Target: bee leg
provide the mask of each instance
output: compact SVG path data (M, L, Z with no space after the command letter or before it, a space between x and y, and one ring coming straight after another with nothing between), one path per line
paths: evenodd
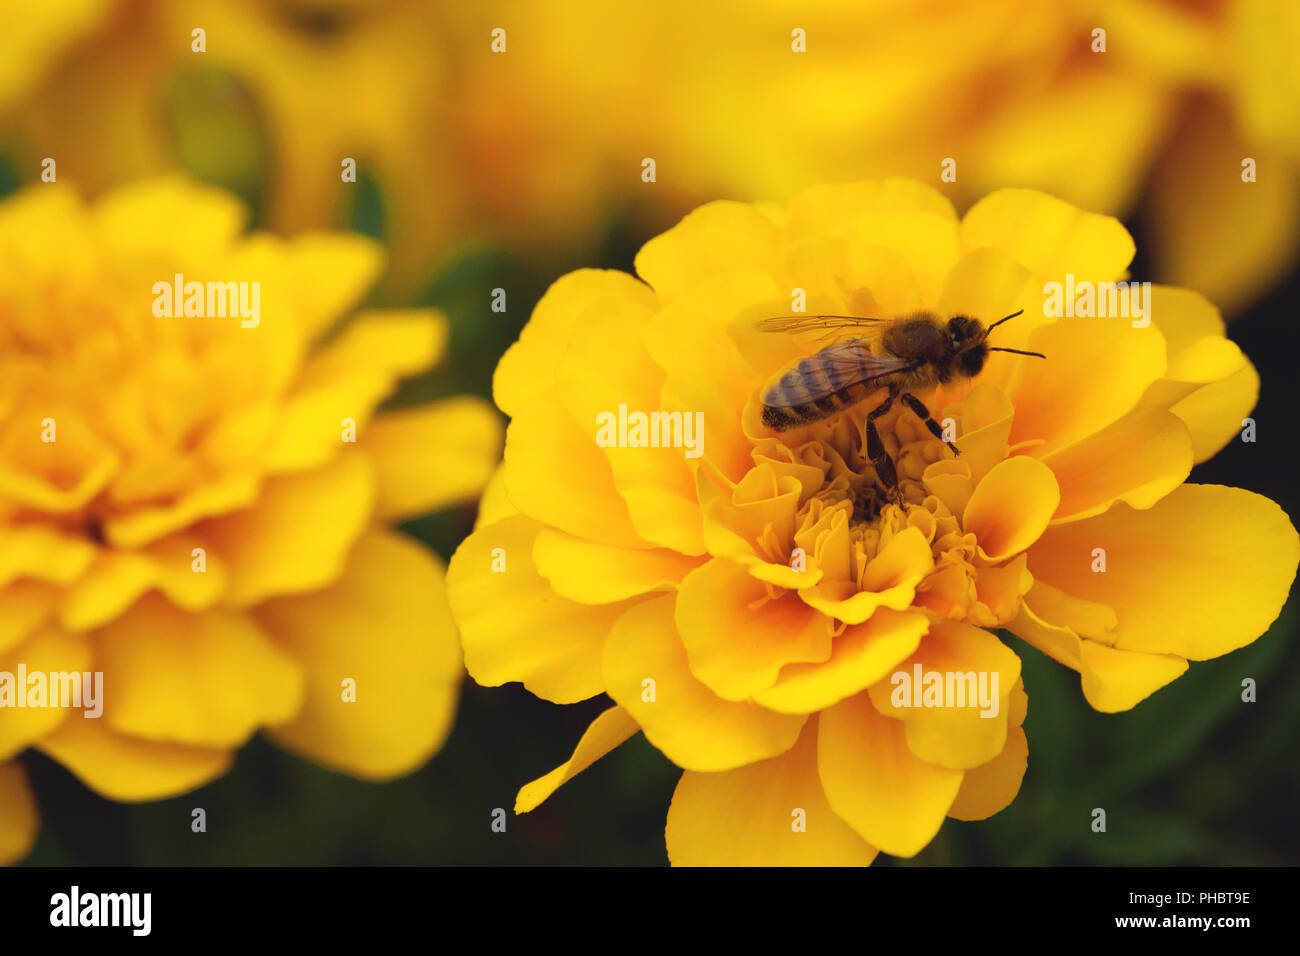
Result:
M924 403L911 393L902 393L900 398L922 421L933 435L943 441L955 455L960 455L960 450L952 443L944 439L942 428L935 420Z
M892 392L884 401L867 415L865 424L867 457L871 462L884 489L892 495L898 505L902 507L902 494L900 489L895 465L885 449L875 424L875 420L887 413L891 408L894 397Z

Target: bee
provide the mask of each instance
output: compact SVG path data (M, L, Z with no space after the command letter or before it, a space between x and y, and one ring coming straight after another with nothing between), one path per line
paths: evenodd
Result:
M997 351L1046 358L1042 353L989 346L988 334L999 325L1024 313L1021 309L986 327L977 319L960 315L944 320L928 312L891 320L844 316L789 316L766 319L756 325L762 331L795 334L812 330L858 329L861 336L843 338L801 359L766 388L762 396L762 422L770 429L779 431L816 422L850 408L885 389L889 394L866 417L867 456L886 488L897 491L897 472L881 441L875 423L898 399L957 455L957 447L944 439L942 430L925 405L913 393L940 384L973 378L981 372L990 352Z

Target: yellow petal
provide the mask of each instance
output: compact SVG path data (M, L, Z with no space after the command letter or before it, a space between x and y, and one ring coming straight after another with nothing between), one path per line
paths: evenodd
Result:
M909 527L895 535L868 564L860 588L852 582L823 582L799 592L801 598L810 606L833 618L851 625L864 623L881 607L901 611L912 605L918 585L934 567L932 550L919 528Z
M350 322L339 336L310 357L281 408L271 436L265 462L271 472L296 471L320 466L342 451L349 422L355 423L355 431L362 436L376 406L392 392L400 378L427 369L441 352L447 334L445 318L430 309L363 313Z
M905 723L879 714L867 695L863 694L841 701L819 716L818 766L824 790L833 810L871 844L894 856L910 857L922 849L937 833L961 785L964 772L931 764L917 758L907 744Z
M963 254L986 246L1007 250L1028 270L1042 280L1063 281L1067 272L1090 281L1119 279L1123 276L1135 252L1133 240L1118 220L1111 217L1087 213L1044 193L1023 189L1001 189L983 198L967 212L959 228Z
M303 592L323 587L338 578L349 550L370 521L374 489L369 463L363 455L349 454L318 470L268 479L254 508L203 523L195 532L211 541L213 549L228 570L227 602L237 606L248 606L269 596Z
M174 261L209 261L219 258L237 238L244 226L247 212L242 203L229 193L192 181L180 174L142 180L119 187L102 198L93 208L92 219L102 241L127 261L156 261L159 254L165 254Z
M1061 491L1061 501L1053 517L1053 521L1077 520L1101 513L1117 500L1139 509L1148 508L1182 483L1190 472L1193 461L1191 437L1184 422L1175 414L1157 408L1134 411L1091 436L1043 459L1054 475Z
M607 604L654 591L675 589L689 572L700 564L700 560L665 549L633 550L586 541L553 529L544 529L538 535L533 548L533 559L538 571L561 597L584 604Z
M780 756L722 773L685 772L676 788L668 814L666 838L669 859L674 866L867 866L876 857L877 850L862 840L829 806L817 770L817 720L808 721L796 745Z
M1001 753L989 762L966 771L960 788L947 814L958 820L971 821L987 819L1008 806L1018 794L1028 764L1028 743L1023 727L1013 726L1008 728L1006 745Z
M635 265L637 274L654 289L660 302L669 303L684 296L696 286L730 269L768 265L775 271L778 253L778 230L776 224L751 205L729 201L715 201L696 208L671 229L649 240L636 255Z
M651 598L625 612L611 629L602 657L607 693L637 721L648 740L684 769L714 771L729 769L779 754L792 747L806 718L802 715L779 715L751 703L724 700L693 676L673 620L674 594Z
M20 861L27 854L34 842L39 828L40 821L38 809L23 767L16 763L0 764L0 867Z
M600 321L601 316L610 311L637 308L648 314L656 307L654 294L647 286L623 272L584 269L567 274L552 284L535 308L517 343L511 346L501 358L494 375L493 396L498 407L508 415L515 416L525 409L533 396L546 393L554 385L578 329Z
M59 589L44 582L22 580L14 583L0 590L0 654L4 653L27 637L48 618L55 607L60 595Z
M1138 511L1118 503L1102 515L1049 529L1029 552L1029 569L1035 578L1074 596L1113 608L1119 618L1114 643L1115 648L1204 660L1248 644L1264 632L1277 616L1290 589L1300 557L1300 542L1290 520L1274 502L1242 489L1205 485L1182 485L1148 510ZM1092 571L1099 560L1096 549L1104 550L1105 572Z
M477 529L461 544L451 561L448 576L449 600L461 634L467 670L483 686L498 686L510 681L521 681L532 693L557 703L574 703L605 691L601 667L601 649L614 622L636 599L592 607L560 597L533 564L532 553L542 525L525 515L516 515Z
M389 780L420 768L441 746L452 725L463 671L439 560L411 539L390 531L369 531L356 543L342 577L327 590L299 597L275 598L258 608L256 616L263 629L294 658L306 676L306 696L298 716L268 733L279 744L332 768L373 780Z
M1155 239L1151 249L1155 272L1163 281L1197 290L1231 312L1244 308L1279 278L1293 261L1300 219L1293 213L1300 200L1293 159L1265 142L1244 142L1235 118L1220 104L1207 97L1190 113L1166 148L1166 158L1152 178L1149 215ZM1249 156L1256 161L1257 182L1242 182L1242 161Z
M1039 328L1030 339L1030 348L1047 355L1047 359L1019 358L1024 374L1012 396L1016 409L1011 436L1012 445L1041 440L1043 444L1033 452L1042 457L1099 432L1133 409L1151 384L1166 372L1166 344L1156 324L1134 329L1131 318L1063 318Z
M1190 429L1194 460L1198 463L1208 460L1240 434L1243 427L1243 420L1256 405L1260 389L1260 378L1253 365L1248 362L1240 369L1221 381L1205 384L1188 396L1172 405L1170 410L1182 420Z
M198 547L210 552L207 540L189 536L170 536L136 551L106 549L101 551L87 573L67 591L59 611L60 622L70 630L84 631L104 624L126 611L140 596L153 589L161 590L173 604L188 610L198 610L211 606L225 591L228 582L224 564L216 554L205 553L203 572L194 571L194 550Z
M578 743L570 759L549 773L521 788L516 798L515 813L520 814L530 812L551 796L557 789L627 740L641 728L621 707L611 707L599 715L589 726Z
M510 501L505 486L505 470L503 465L498 465L486 485L478 505L478 511L475 521L474 530L520 513Z
M104 718L112 729L126 736L206 747L240 746L258 727L285 722L298 712L303 696L303 677L294 660L268 640L253 620L240 613L214 610L189 615L160 598L148 597L96 633L96 662L112 695Z
M0 549L0 585L7 585L19 578L33 578L67 586L85 573L95 558L96 548L82 538L60 532L41 524L29 524L18 527L6 527L3 532L3 545Z
M783 713L811 713L819 711L863 690L883 678L916 650L923 636L929 629L929 619L921 614L899 612L883 608L878 610L864 623L847 627L835 640L830 658L822 663L796 663L783 668L776 683L768 689L755 693L754 700L766 707Z
M473 396L462 396L415 408L397 410L381 414L366 428L360 445L374 461L377 492L375 519L379 521L401 520L471 499L480 493L499 462L503 436L502 422L489 404Z
M1058 507L1060 494L1056 479L1051 470L1039 460L1025 456L1014 456L996 465L977 486L964 511L962 523L966 532L976 534L981 552L989 562L999 562L1025 550L1042 534Z
M90 646L84 637L45 627L28 640L0 656L0 674L6 675L6 682L12 681L16 705L19 699L36 703L29 692L31 675L44 674L43 688L45 692L44 706L5 707L0 725L0 760L4 760L20 752L35 741L53 731L69 717L75 708L51 705L60 702L53 698L62 691L51 686L50 674L83 674L92 670L92 658ZM29 678L29 687L18 684L18 669L21 664Z
M330 232L304 232L286 242L287 271L294 279L295 316L307 340L326 330L333 322L353 309L379 277L384 261L383 248L373 240L354 233ZM441 356L441 337L432 353L421 353L421 359L431 365ZM353 321L361 321L364 315L360 315Z
M520 409L508 426L505 451L506 485L510 500L522 513L581 538L629 548L650 546L634 530L627 507L616 489L608 459L553 395L537 395L525 409Z
M115 733L102 719L85 718L79 712L74 714L55 731L38 741L37 748L64 765L85 784L101 796L121 802L136 802L156 800L188 792L222 775L230 766L232 754L226 750L196 747L168 742L145 741Z
M906 722L908 746L916 756L927 762L955 769L970 769L993 759L1004 748L1012 691L1020 677L1020 659L990 632L958 621L943 621L933 625L916 652L888 677L868 689L872 701L880 713ZM968 699L964 706L916 707L911 699L904 700L905 706L895 706L893 695L906 689L907 684L895 683L894 674L904 673L911 679L915 692L915 668L919 664L923 676L934 671L945 677L950 674L974 676L976 683L975 701ZM978 682L981 675L988 675L986 689L992 698L987 717L978 699Z
M791 663L826 660L832 651L830 621L788 591L773 599L767 586L747 573L744 567L723 559L713 559L684 577L676 602L675 623L688 657L691 672L720 697L741 702L774 683L781 668Z
M1121 651L1079 636L1068 627L1043 619L1031 606L1022 606L1019 616L1007 628L1062 664L1080 672L1082 689L1089 704L1099 712L1112 713L1126 711L1185 672L1188 666L1185 659L1172 655L1149 654L1133 651Z

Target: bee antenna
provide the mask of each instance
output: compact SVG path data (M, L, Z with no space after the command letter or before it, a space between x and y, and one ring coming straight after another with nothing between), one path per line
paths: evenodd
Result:
M1023 314L1024 310L1021 309L1001 319L989 326L986 330L986 335L999 325L1004 323L1009 320Z
M1029 356L1044 358L1048 357L1042 353L1009 348L989 347L989 351L999 351Z

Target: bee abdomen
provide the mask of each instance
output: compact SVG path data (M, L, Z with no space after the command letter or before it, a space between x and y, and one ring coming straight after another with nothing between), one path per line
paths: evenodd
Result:
M766 394L762 412L762 420L765 426L778 431L824 419L857 403L867 391L859 382L840 387L841 383L833 366L817 362L815 355L802 361L783 376Z

